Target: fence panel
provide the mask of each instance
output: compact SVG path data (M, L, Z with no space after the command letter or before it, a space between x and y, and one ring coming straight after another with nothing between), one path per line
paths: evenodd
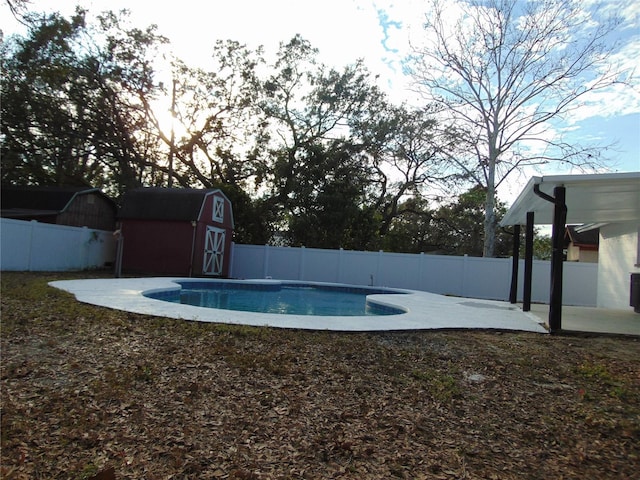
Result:
M341 250L330 250L310 248L304 248L300 250L303 252L300 280L304 280L326 282L340 282L339 277L339 257L341 254Z
M532 302L545 303L549 302L550 288L550 261L533 261L532 283L531 296ZM524 274L524 263L522 260L520 270ZM524 285L524 278L522 275L522 279L519 283L519 287ZM520 295L518 299L522 298Z
M1 270L15 271L30 270L30 263L31 237L33 230L33 225L29 222L6 219L0 219L0 243L1 251L0 260Z
M381 286L389 286L412 289L416 289L419 281L420 269L420 264L416 260L416 255L407 254L378 252L376 256L376 272L374 278L375 284Z
M464 272L462 292L462 296L467 297L489 299L504 299L508 298L510 285L509 281L511 273L511 260L502 258L492 258L464 257Z
M0 269L8 271L55 271L78 270L104 267L107 263L115 261L115 242L111 232L89 229L85 227L73 227L42 223L34 221L24 221L9 219L1 219L1 246Z
M372 285L405 288L466 297L504 300L508 298L512 260L469 257L406 254L247 245L234 245L232 251L232 275L237 278L263 278L269 276L276 279L334 282L361 285ZM1 270L46 271L78 270L103 267L115 259L115 243L111 232L1 218L0 231L0 266ZM596 306L598 264L564 262L563 303L567 305ZM532 302L548 303L550 288L550 262L533 261ZM519 262L518 301L522 300L524 261Z
M265 251L270 247L254 245L241 245L233 244L231 266L231 276L238 278L263 278L268 276L265 266L265 261L269 257Z
M375 283L375 273L374 266L377 253L373 252L349 251L343 251L342 255L340 258L342 262L340 266L340 282L343 283L357 285L371 285Z
M277 279L290 280L300 280L301 249L297 248L283 247L269 247L268 251L267 276Z
M463 269L463 257L432 255L420 255L421 265L420 274L420 278L416 289L446 295L461 295L462 291Z
M596 307L597 303L598 269L598 264L594 263L566 262L563 267L563 303L567 305L579 305L583 306Z

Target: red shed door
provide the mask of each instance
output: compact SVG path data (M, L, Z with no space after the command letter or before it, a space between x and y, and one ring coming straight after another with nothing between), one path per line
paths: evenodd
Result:
M203 265L203 274L208 275L222 275L223 267L225 240L225 230L215 227L207 226L205 242Z

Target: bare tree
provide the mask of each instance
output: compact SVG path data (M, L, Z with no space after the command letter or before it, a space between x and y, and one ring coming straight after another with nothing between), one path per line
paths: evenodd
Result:
M9 9L13 17L20 23L24 25L28 24L26 17L28 15L29 9L31 5L31 0L5 0L5 3ZM4 39L4 33L0 28L0 44Z
M426 17L422 46L414 46L410 71L419 89L428 99L445 104L453 122L464 140L450 156L451 162L475 183L486 189L483 256L493 256L496 230L495 205L496 188L511 174L525 167L560 161L583 167L597 165L603 147L571 144L565 141L558 128L571 112L582 107L590 94L626 81L630 74L612 61L617 45L610 39L620 20L588 2L591 10L585 11L583 0L464 0L454 3L447 1L431 0L432 9Z
M17 18L22 16L26 11L28 7L31 3L31 0L5 0L5 2L8 6L13 15Z

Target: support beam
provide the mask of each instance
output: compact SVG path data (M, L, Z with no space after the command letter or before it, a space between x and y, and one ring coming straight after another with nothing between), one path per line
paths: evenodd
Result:
M566 188L563 186L554 186L554 196L551 196L541 191L539 184L534 184L533 189L534 193L541 198L554 204L554 212L552 228L552 247L551 272L551 287L549 305L549 319L548 321L550 332L553 333L560 331L562 327L562 292L564 252L563 248L564 232L566 224L567 211L566 200Z
M523 311L527 312L531 310L532 275L533 257L534 222L534 212L527 212L526 218L525 237L525 264L523 292Z
M519 262L520 236L520 225L515 225L513 233L512 266L510 293L509 299L511 304L517 303L518 272Z
M551 268L551 286L549 316L549 326L551 333L560 331L562 327L562 293L564 250L564 234L566 223L567 212L566 199L566 189L562 186L556 186L554 189L554 218L552 228L552 242L553 248Z

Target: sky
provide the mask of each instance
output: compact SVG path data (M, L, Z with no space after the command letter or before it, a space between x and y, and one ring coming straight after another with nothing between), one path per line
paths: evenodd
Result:
M156 23L159 33L169 38L177 57L194 66L206 67L213 45L218 38L236 40L251 47L264 46L266 53L275 53L279 44L299 33L319 50L321 60L327 65L341 67L363 59L371 73L379 76L379 84L393 100L419 103L421 99L411 90L411 80L403 74L402 64L410 50L410 40L420 38L426 8L424 0L201 0L182 0L178 2L150 2L144 0L30 0L30 11L58 11L66 15L72 14L76 4L80 4L92 13L125 8L131 11L132 23L142 27ZM640 171L640 59L640 3L636 0L609 0L605 5L623 14L624 22L618 30L618 35L624 46L617 59L636 69L635 86L601 93L591 98L587 107L579 109L564 126L576 141L586 140L606 145L615 144L615 150L608 151L611 172ZM526 171L499 189L499 196L510 205L531 175L581 173L572 170L544 169L538 172ZM10 13L4 1L0 0L0 28L6 34L23 31ZM592 0L583 0L585 6Z

